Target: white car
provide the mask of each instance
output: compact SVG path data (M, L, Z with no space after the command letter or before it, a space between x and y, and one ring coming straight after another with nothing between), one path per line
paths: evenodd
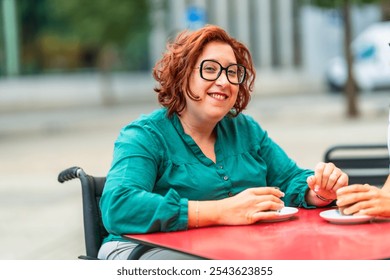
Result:
M390 88L390 21L386 22L381 22L371 25L356 37L351 44L351 48L354 58L353 72L359 91L370 91L383 88ZM326 69L326 76L327 82L331 90L342 90L346 84L347 78L347 68L345 59L342 57L336 57L331 59Z

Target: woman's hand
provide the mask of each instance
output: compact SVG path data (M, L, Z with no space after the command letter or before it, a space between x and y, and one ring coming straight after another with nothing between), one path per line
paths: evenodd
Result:
M241 225L252 224L258 221L274 218L279 215L277 211L284 207L284 203L280 198L284 196L284 193L277 188L273 187L259 187L247 189L232 197L220 200L221 218L220 223L227 225Z
M321 162L316 165L315 170L315 175L307 177L307 182L310 189L313 192L321 198L327 200L329 200L328 205L331 201L336 199L336 191L341 188L348 185L348 175L340 169L336 167L333 163L325 163Z
M365 184L355 184L340 189L336 191L337 197L337 206L344 208L343 213L347 215L358 214L376 216L383 216L390 217L390 191L386 189L381 189L371 185Z
M235 196L215 201L188 201L188 227L193 228L217 225L245 225L252 224L261 220L265 220L275 218L279 216L278 210L284 207L284 203L280 198L285 195L276 187L257 187L247 189L236 195Z

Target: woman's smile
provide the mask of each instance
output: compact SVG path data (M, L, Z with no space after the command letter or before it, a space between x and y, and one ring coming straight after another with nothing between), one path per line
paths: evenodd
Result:
M211 92L213 93L208 93L208 96L213 97L211 98L221 101L223 101L229 98L228 97L226 94L217 92Z

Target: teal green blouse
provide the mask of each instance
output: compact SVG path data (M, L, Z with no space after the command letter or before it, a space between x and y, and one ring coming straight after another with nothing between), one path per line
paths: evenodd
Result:
M215 145L216 163L206 157L191 137L185 133L177 114L168 119L166 109L160 109L147 116L143 116L123 128L115 143L112 165L107 175L107 179L100 203L104 225L110 234L105 241L122 240L121 235L127 233L143 233L161 231L174 231L188 229L188 200L218 200L232 196L248 188L263 186L278 186L285 193L284 202L286 206L309 207L305 201L305 194L308 189L306 178L313 174L312 170L300 169L251 117L240 113L236 118L226 117L215 126L217 138Z

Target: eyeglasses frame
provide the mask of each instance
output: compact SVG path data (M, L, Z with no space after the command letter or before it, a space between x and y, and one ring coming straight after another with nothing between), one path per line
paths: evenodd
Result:
M245 80L246 76L246 71L247 71L245 66L241 64L235 63L231 64L226 67L224 67L217 61L210 59L205 59L207 60L203 60L200 64L198 68L197 66L195 69L199 69L200 75L201 78L207 81L214 81L218 79L223 71L225 71L225 72L227 79L231 84L236 85L242 84ZM208 79L203 76L203 64L206 62L213 62L217 63L220 67L219 73L218 74L215 79ZM231 82L229 78L228 71L228 67L235 65L242 67L244 70L242 81L237 83Z

